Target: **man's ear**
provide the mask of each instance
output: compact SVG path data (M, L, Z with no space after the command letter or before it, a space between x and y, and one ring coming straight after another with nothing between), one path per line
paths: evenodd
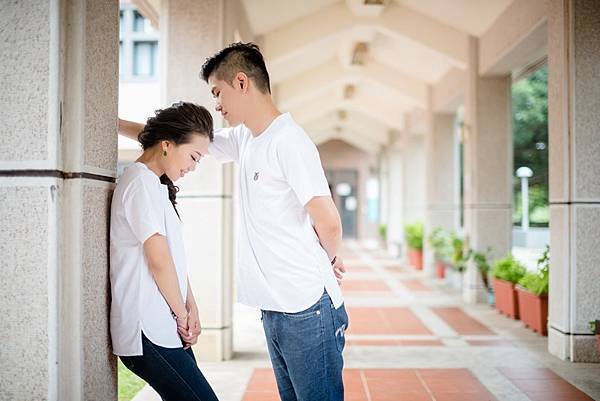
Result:
M249 81L250 81L247 75L243 72L238 72L236 75L235 80L236 86L240 88L242 92L243 93L247 93L249 85Z

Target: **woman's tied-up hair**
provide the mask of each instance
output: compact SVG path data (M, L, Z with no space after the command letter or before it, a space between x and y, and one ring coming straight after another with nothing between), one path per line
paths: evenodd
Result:
M161 109L155 111L155 116L148 118L145 126L138 136L138 140L144 150L148 149L161 142L166 140L178 145L189 143L192 135L199 135L208 137L211 142L214 140L213 131L213 122L211 114L203 107L189 102L178 102L167 108ZM162 184L167 185L169 194L169 198L178 216L180 216L176 208L176 195L179 189L167 175L163 174L160 178Z

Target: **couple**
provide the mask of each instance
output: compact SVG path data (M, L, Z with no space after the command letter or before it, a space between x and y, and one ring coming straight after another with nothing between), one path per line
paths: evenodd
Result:
M182 102L157 112L144 125L120 120L120 133L140 142L144 151L138 160L123 173L114 192L111 213L111 333L114 353L120 357L125 366L147 382L167 401L216 400L216 396L197 366L191 347L196 342L201 329L197 308L187 276L179 215L176 209L176 187L172 183L195 168L197 162L208 153L222 162L235 161L240 165L240 215L236 270L238 301L261 309L263 326L280 396L283 401L342 401L344 391L342 379L344 336L348 321L338 281L345 269L338 253L342 235L339 214L333 202L315 145L289 114L281 114L273 103L267 69L258 47L253 44L235 43L208 59L202 67L202 78L207 81L216 100L216 108L232 127L214 131L210 114L201 106Z

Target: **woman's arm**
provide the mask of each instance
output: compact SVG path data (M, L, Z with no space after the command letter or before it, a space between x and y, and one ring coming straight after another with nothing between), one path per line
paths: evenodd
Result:
M138 141L138 134L144 129L144 124L137 123L131 121L123 120L119 118L118 130L120 134L130 139Z
M193 311L197 312L198 310L197 306L188 277L187 293L186 308L191 315Z
M150 270L159 289L172 311L177 317L177 325L187 328L187 324L188 312L180 291L179 286L176 269L171 256L167 241L165 236L158 234L154 234L144 242L144 250Z
M194 298L190 283L188 277L188 287L186 305L189 315L187 323L188 323L188 329L179 328L178 331L181 337L184 342L184 349L186 349L197 343L197 339L201 332L201 325L199 317L197 305Z

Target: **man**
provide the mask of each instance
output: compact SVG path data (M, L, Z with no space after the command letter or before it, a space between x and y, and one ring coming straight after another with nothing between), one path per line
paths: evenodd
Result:
M222 162L235 161L240 165L240 215L236 275L239 302L262 309L263 325L280 395L283 401L343 401L344 391L342 378L344 337L348 321L338 280L346 269L337 254L341 244L342 234L340 218L331 196L315 144L289 114L280 113L272 100L269 77L262 54L255 44L235 43L209 58L202 68L202 77L209 85L216 102L216 109L233 128L218 130L208 152ZM122 131L131 137L135 136L135 125L123 125Z

